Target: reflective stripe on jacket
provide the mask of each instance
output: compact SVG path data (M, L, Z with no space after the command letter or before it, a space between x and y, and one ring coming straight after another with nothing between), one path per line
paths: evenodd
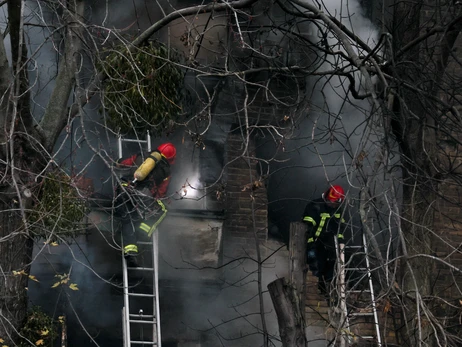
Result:
M336 235L340 243L343 243L344 237L343 233L345 222L340 209L329 206L323 199L317 199L307 204L303 219L309 226L310 232L307 243L311 243L320 238L325 243L329 243L333 242L332 235Z

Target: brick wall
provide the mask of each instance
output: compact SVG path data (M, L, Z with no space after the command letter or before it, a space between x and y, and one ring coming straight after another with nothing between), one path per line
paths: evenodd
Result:
M305 314L305 319L308 327L314 326L325 327L326 329L329 327L328 304L326 300L323 296L319 295L317 287L317 278L311 275L311 272L308 272L306 279L306 291Z
M224 224L223 245L223 260L255 252L255 235L257 235L260 242L265 243L268 239L268 202L265 181L259 174L257 169L259 165L256 152L256 137L259 133L258 126L270 124L282 132L291 126L291 117L295 117L294 113L284 108L278 108L266 100L264 91L247 89L249 95L248 104L244 106L243 89L239 93L235 93L240 89L233 85L236 99L232 100L240 111L234 115L234 123L226 141L226 156L225 160L226 184L226 219ZM245 133L246 115L251 129L248 138ZM263 246L262 251L266 254L272 251Z
M221 257L223 276L227 298L229 305L236 305L236 312L265 312L266 327L271 334L277 334L278 330L277 318L269 295L266 291L269 283L279 278L288 276L288 252L284 244L278 241L268 238L268 201L265 181L260 177L258 169L260 163L256 159L256 130L247 138L241 131L243 127L238 126L245 123L242 98L239 93L234 93L231 103L235 103L239 112L235 113L232 129L227 137L225 145L224 171L225 191L225 218L223 226ZM262 94L258 99L252 98L252 105L247 105L247 114L250 125L269 124L278 112L265 102ZM252 326L261 326L260 315L253 315L248 317L238 325L235 335L241 334ZM261 345L261 337L255 333L253 342L236 340L236 345ZM257 262L257 248L260 253L262 263L259 269ZM262 294L262 300L258 297L259 289Z
M329 307L327 299L319 294L317 287L318 282L317 278L308 273L306 280L305 318L308 329L315 327L323 328L324 332L324 336L318 336L318 338L324 338L329 341L338 340L340 332L346 326L339 314L339 308L338 303L333 303L332 307ZM359 346L377 346L377 339L363 339L362 337L372 336L373 337L377 336L373 316L361 316L355 317L353 314L349 319L349 325L351 342L355 343ZM388 306L386 302L377 301L377 311L381 336L388 344L392 345L397 342L395 329L394 327L400 325L393 308ZM358 294L348 293L346 298L348 305L350 311L373 313L370 303L370 295L367 293Z
M227 156L228 160L227 173L226 196L226 219L224 223L223 246L224 244L224 257L230 258L255 254L255 235L262 242L267 241L267 194L264 182L260 180L257 170L257 163L253 158L255 154L255 145L252 137L248 142L247 153L244 153L246 141L242 138L241 134L235 133L230 133L227 139Z

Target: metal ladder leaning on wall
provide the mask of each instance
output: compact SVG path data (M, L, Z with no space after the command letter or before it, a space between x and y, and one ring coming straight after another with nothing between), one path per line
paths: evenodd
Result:
M140 346L156 346L161 347L160 310L159 303L158 270L158 233L155 229L150 242L138 242L138 246L149 247L152 255L151 267L138 267L132 268L127 266L127 263L122 254L123 280L123 288L124 306L122 312L123 338L123 347ZM118 143L118 152L119 158L123 158L122 147L123 142L132 142L146 145L147 152L151 152L151 139L148 131L147 133L146 140L134 139L125 139L119 136ZM137 275L152 275L152 286L147 289L142 286L131 286L129 281L133 278L132 274ZM138 336L134 336L136 331Z
M340 253L340 257L341 261L340 266L340 307L343 313L346 331L349 339L353 336L351 329L350 320L356 317L363 317L372 316L375 329L376 336L357 336L361 339L366 340L375 340L377 347L383 347L377 311L377 305L374 290L367 244L364 232L362 235L362 245L358 246L350 245L345 245ZM369 295L372 312L353 312L352 313L347 301L347 297L351 297L352 294ZM347 289L346 282L350 276L346 276L350 272L359 272L363 274L368 283L368 289L364 290L352 289L351 290ZM364 266L352 267L345 263L345 250L350 250L354 252L355 255L364 255Z

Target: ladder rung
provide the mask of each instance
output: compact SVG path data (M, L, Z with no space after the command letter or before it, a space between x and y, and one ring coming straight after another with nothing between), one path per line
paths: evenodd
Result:
M157 342L149 341L131 341L130 344L134 344L149 345L158 345Z
M372 312L353 312L348 314L351 316L371 316L375 314Z
M366 271L369 269L365 268L345 268L345 271Z
M152 245L152 242L140 241L138 241L137 244L140 245Z
M147 315L136 313L138 314L129 314L130 317L143 318L155 318L155 316L153 315Z
M129 320L130 323L141 324L153 324L157 322L155 321L151 321L135 320Z
M344 246L344 248L354 248L358 249L359 248L363 248L363 246L359 246L351 245L349 246Z
M364 289L366 290L348 290L345 292L350 293L355 293L353 294L360 293L368 293L372 292L368 289Z
M376 339L376 337L374 336L367 336L355 335L358 337L362 339Z
M130 270L145 271L151 271L155 270L153 268L139 267L129 267L126 269Z
M147 140L131 139L129 139L121 138L121 141L126 142L144 143L147 143Z
M129 296L138 297L155 297L155 295L154 294L150 294L134 293L128 293Z

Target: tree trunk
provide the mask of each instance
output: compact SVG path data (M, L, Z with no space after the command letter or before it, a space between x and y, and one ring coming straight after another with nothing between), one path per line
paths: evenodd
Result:
M81 38L84 37L84 29L81 24L80 21L84 14L85 4L83 0L67 0L67 7L64 12L63 18L67 21L68 25L66 31L66 46L61 58L56 79L56 86L53 90L46 108L45 113L40 123L40 128L42 132L44 140L44 146L50 151L52 151L58 137L68 120L66 113L70 95L74 87L76 75L81 58L79 53L82 45ZM56 114L63 115L56 118Z
M6 128L0 136L2 147L0 158L0 171L3 175L0 190L0 338L5 341L4 345L13 346L20 339L19 331L26 317L27 311L27 285L32 256L33 240L26 225L26 210L33 208L30 193L23 197L24 193L32 190L37 183L37 173L42 172L49 159L45 154L52 151L58 135L66 124L68 107L67 103L74 83L77 70L76 61L82 37L81 19L84 11L84 2L80 0L69 0L63 3L65 10L64 18L67 22L65 47L54 89L41 124L46 131L42 131L40 137L32 124L29 103L27 72L24 62L27 57L26 47L23 39L23 0L8 0L9 22L13 61L14 83L10 86L7 79L8 74L3 70L0 74L0 90L5 91L11 101L8 105L0 104L0 121ZM6 69L5 50L0 46L0 67ZM34 136L35 142L29 138Z
M305 322L302 314L301 303L296 288L283 277L272 282L268 285L268 289L278 318L279 331L283 347L307 347L307 341L305 333Z
M23 66L27 58L27 52L22 29L23 2L19 0L8 0L8 16L10 33L13 75L6 59L5 50L2 42L0 50L0 66L1 70L0 87L2 98L0 110L0 122L3 126L3 130L0 136L2 145L0 153L2 178L0 189L0 337L5 341L3 345L12 346L19 338L18 331L27 316L27 286L32 254L33 242L27 232L23 218L24 208L29 205L29 199L21 196L21 190L24 186L23 182L27 182L31 158L24 159L29 143L30 138L25 138L21 134L34 134L30 113L27 71Z
M299 300L302 305L301 309L301 313L304 319L304 305L306 297L306 275L307 271L306 266L307 233L307 227L305 223L301 222L290 223L289 266L289 270L290 282L293 283L299 296Z
M18 340L18 333L16 329L22 325L26 317L27 307L27 287L33 244L32 239L25 234L21 216L17 211L16 198L12 195L10 199L3 198L1 205L0 222L0 328L0 337L5 341L4 345L11 346L13 342Z

